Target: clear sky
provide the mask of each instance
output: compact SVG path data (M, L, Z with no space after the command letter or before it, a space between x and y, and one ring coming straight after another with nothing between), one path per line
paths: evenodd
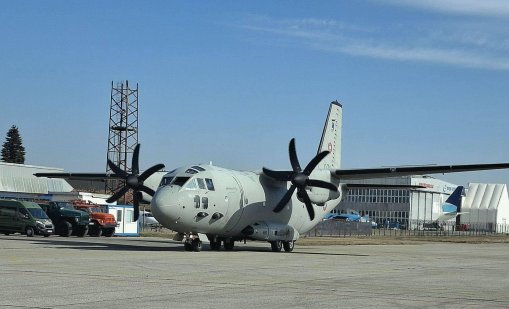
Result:
M330 100L339 100L344 106L343 146L343 168L427 164L459 164L509 162L509 2L504 0L473 0L289 1L0 1L0 136L2 144L11 125L18 125L25 146L27 164L58 167L77 172L100 172L105 171L111 82L127 80L132 84L139 83L139 119L142 169L157 163L165 163L168 169L192 163L208 163L236 169L288 168L288 141L295 136L300 159L303 165L315 155ZM509 183L509 170L436 176L457 184L472 182Z

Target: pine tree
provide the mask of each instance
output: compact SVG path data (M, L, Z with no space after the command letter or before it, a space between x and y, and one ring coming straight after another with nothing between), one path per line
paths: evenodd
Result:
M24 164L25 160L25 150L22 144L22 140L17 127L14 124L7 133L6 140L4 143L1 151L2 161L10 163Z

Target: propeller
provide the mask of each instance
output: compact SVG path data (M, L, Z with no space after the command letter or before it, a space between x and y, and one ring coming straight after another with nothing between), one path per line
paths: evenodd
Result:
M278 181L291 181L292 184L286 193L273 210L276 213L280 212L290 200L296 188L299 199L303 200L307 209L310 219L313 220L315 216L313 206L308 194L305 189L307 187L318 187L328 189L337 193L338 189L337 186L332 183L320 180L313 179L309 179L309 176L316 167L329 153L329 151L324 151L319 153L308 163L306 167L302 170L297 157L294 138L292 138L289 144L289 154L292 171L274 171L264 167L262 172L267 176Z
M106 200L109 203L116 201L126 194L129 190L133 191L134 221L137 221L139 216L139 203L142 198L142 191L152 196L156 193L153 190L143 184L146 179L159 170L165 168L164 164L157 164L144 171L140 176L139 173L139 154L140 144L137 144L133 153L131 169L131 174L127 173L108 159L107 161L108 165L117 177L123 179L125 182L125 186L123 187Z

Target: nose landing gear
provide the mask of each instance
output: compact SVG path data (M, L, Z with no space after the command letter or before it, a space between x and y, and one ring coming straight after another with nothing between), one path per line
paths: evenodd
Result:
M186 237L184 244L184 247L186 251L191 251L200 252L202 248L202 243L198 235L187 234Z

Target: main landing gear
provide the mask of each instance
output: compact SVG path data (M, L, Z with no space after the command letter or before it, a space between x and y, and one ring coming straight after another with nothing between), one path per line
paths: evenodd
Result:
M234 242L235 241L230 238L219 238L214 236L208 235L209 243L210 241L210 246L211 250L215 251L219 251L221 249L221 245L222 243L225 251L229 251L233 250L234 246Z
M273 252L280 252L283 248L285 252L292 252L294 248L294 241L271 241L270 244L271 244L271 248Z

